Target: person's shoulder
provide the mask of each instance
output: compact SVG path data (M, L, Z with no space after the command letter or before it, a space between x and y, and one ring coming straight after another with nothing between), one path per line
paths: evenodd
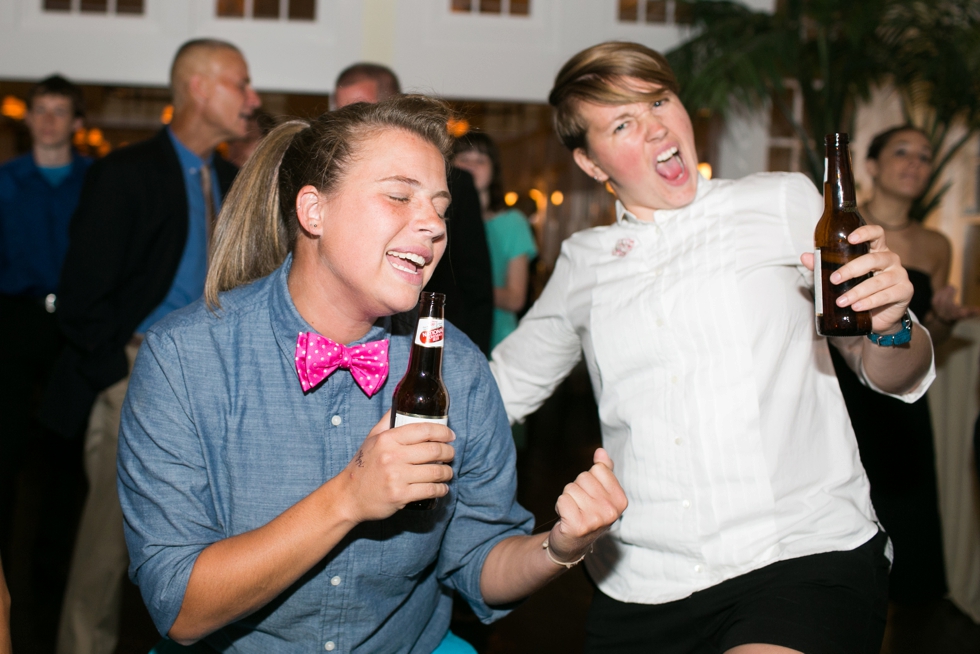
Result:
M130 144L114 150L95 162L92 166L103 169L111 169L128 170L148 164L152 164L162 155L166 154L168 146L172 148L163 130L145 140Z
M931 256L942 256L949 257L951 250L951 243L948 237L943 233L918 224L916 239L920 248Z
M201 298L187 306L171 312L152 326L148 332L160 336L173 335L179 333L183 335L190 334L197 330L209 330L219 325L237 325L241 323L265 319L269 305L269 292L273 281L271 275L219 294L219 307L211 307Z
M751 174L736 180L718 180L728 182L732 189L748 192L755 192L766 191L770 192L782 190L791 192L811 194L819 191L807 175L797 172L760 172Z
M445 343L443 373L444 379L448 385L451 381L468 385L478 382L483 376L484 371L489 375L489 369L486 357L466 334L447 320L445 324Z
M0 165L0 177L11 179L18 179L31 172L36 168L33 161L33 157L31 153L28 153L18 156Z

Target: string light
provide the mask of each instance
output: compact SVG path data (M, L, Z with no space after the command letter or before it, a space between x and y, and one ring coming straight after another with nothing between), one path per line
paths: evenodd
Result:
M698 164L697 168L702 177L709 180L712 178L712 165L706 162L703 162Z
M508 192L504 195L504 201L507 206L514 206L519 198L518 193L512 191Z
M564 196L562 192L556 189L551 195L551 203L556 206L563 204Z
M26 102L14 96L9 95L4 97L0 105L0 115L2 115L17 120L23 120L26 115L27 107Z

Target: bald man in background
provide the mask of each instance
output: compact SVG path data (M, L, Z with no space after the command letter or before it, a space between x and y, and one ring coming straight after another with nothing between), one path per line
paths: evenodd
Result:
M128 562L116 485L116 453L121 404L127 390L129 373L144 332L165 314L194 302L203 292L209 237L222 200L238 170L213 153L220 142L246 136L249 119L260 103L241 52L229 42L200 38L182 45L174 59L170 74L174 111L170 125L148 140L117 150L94 164L88 172L70 229L70 244L61 278L57 316L69 346L61 355L42 410L42 422L68 438L85 430L85 467L90 486L76 542L61 616L57 650L59 654L112 654L117 645L123 576Z

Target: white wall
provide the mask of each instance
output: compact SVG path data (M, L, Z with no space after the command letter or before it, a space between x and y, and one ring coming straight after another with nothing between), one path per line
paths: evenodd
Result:
M42 12L40 0L0 0L0 78L33 80L57 71L79 82L130 85L166 85L169 64L176 47L189 38L213 35L239 44L248 59L256 87L261 90L320 93L331 92L337 72L357 60L371 60L393 66L407 88L427 91L450 97L544 102L556 71L567 58L584 47L610 39L635 40L664 51L679 42L688 31L671 26L619 23L616 0L532 0L530 17L452 14L449 0L317 0L316 22L214 18L215 0L145 0L146 12L144 16L106 16ZM749 5L770 10L774 0L747 0Z

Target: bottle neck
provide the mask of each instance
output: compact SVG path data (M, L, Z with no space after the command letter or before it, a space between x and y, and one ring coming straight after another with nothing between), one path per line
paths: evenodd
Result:
M824 194L827 208L846 211L852 211L856 209L856 198L847 137L843 134L835 134L827 137L826 142L826 152Z
M423 292L421 296L419 307L419 318L409 359L409 371L416 374L422 374L441 377L444 335L444 296L440 294ZM437 336L440 345L435 347L423 345L418 342L420 338L419 329L427 330L430 325L435 326L438 334L429 333L423 338L432 343L433 336Z

